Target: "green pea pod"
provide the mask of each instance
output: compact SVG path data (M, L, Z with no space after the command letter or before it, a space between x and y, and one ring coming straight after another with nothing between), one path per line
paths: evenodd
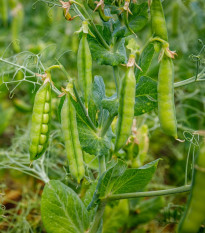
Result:
M74 107L71 101L71 97L70 94L67 94L66 98L63 105L61 112L61 120L63 135L64 135L65 145L67 155L69 162L69 167L71 175L79 182L84 176L85 172L83 159L83 155L79 139L78 131L77 127L76 112Z
M179 27L180 23L179 20L180 14L179 9L180 11L179 6L179 5L176 1L174 4L173 2L172 17L172 35L176 37L178 36L179 32Z
M168 58L165 54L160 62L158 77L158 112L161 128L166 134L174 137L177 138L177 127L176 114L174 100L174 71L173 62L171 58Z
M0 15L2 19L3 23L3 24L6 28L8 25L8 0L0 0Z
M151 19L152 31L154 36L159 37L164 40L167 41L168 41L168 35L167 30L166 23L165 19L162 5L161 0L152 0L151 6L150 9L151 15Z
M21 49L20 48L19 37L20 39L20 33L22 29L23 25L24 15L23 6L19 3L15 8L13 11L13 16L11 28L12 32L13 47L14 51L18 53Z
M128 67L127 69L124 77L121 84L119 101L118 116L115 146L115 152L116 152L124 146L127 140L130 135L134 116L135 93L136 82L134 72L134 67Z
M78 76L79 84L81 89L84 94L85 105L87 109L88 108L88 104L89 96L91 90L92 84L92 58L87 39L87 34L85 33L84 32L80 41L77 57Z
M50 116L51 108L51 87L50 82L45 82L47 83L43 84L37 92L35 98L32 117L32 122L30 134L30 149L29 147L30 154L30 158L31 160L35 160L37 159L45 152L47 145L49 134L50 125L50 121L51 115Z
M178 228L178 233L195 233L199 232L199 230L200 226L204 223L205 219L205 199L204 201L205 193L205 188L204 184L205 178L205 144L201 147L200 151L194 170L194 174L192 183L192 187L187 206L185 212L180 221Z

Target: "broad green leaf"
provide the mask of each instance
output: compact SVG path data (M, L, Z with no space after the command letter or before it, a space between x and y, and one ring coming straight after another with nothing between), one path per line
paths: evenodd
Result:
M149 112L157 107L157 82L152 79L151 78L146 76L142 76L136 85L135 105L134 109L135 111L135 116L141 115L145 113Z
M118 113L118 99L116 94L112 95L114 96L108 97L103 98L102 103L103 108L108 110L109 112L112 116L116 116Z
M111 195L116 194L129 193L134 192L138 192L142 191L145 187L151 180L156 170L159 160L160 159L158 159L139 168L129 169L127 169L127 167L126 163L120 160L118 160L116 164L105 172L100 178L92 201L89 206L90 208L100 199L105 199Z
M41 201L41 212L43 223L46 229L47 233L81 233L87 231L90 223L89 215L83 203L76 193L70 188L65 185L59 181L55 180L51 180L44 188Z
M141 55L140 56L139 63L137 64L141 67L142 71L140 69L136 69L135 78L136 76L136 81L138 81L140 77L146 75L148 70L150 66L155 52L154 48L154 44L153 43L149 43L144 49Z
M125 35L126 31L126 27L121 25L122 24L118 21L116 21L113 25L114 29L112 35L114 36L112 37L123 38Z
M95 76L94 79L92 90L92 96L95 104L100 111L101 106L102 108L102 103L101 103L103 98L105 97L105 85L102 77L100 76Z
M98 157L97 157L94 155L88 154L90 153L83 152L83 155L84 161L87 167L91 169L98 170L99 168L98 161Z
M82 149L86 152L97 156L106 155L108 154L111 147L111 141L112 135L111 133L107 133L103 138L101 137L90 128L82 122L80 118L77 116L78 127L79 137Z
M104 26L98 25L96 26L99 32L103 37L104 39L107 43L108 44L110 45L112 40L112 33L108 25L110 23L107 23L103 25ZM94 31L92 32L97 36Z
M81 107L80 103L78 101L76 102L72 97L71 100L75 108L76 112L76 114L77 118L81 120L81 122L83 122L87 127L91 129L90 123L89 122L86 116Z
M96 126L97 124L96 118L97 114L97 110L101 110L101 102L105 95L105 85L102 77L100 76L96 76L95 75L94 80L92 87L92 91L90 96L89 107L89 115L90 117L93 121Z
M111 233L118 232L118 230L126 224L128 219L129 213L129 209L128 200L124 199L126 200L120 200L116 206L112 207L108 205L107 205L105 209L103 225L103 233Z
M122 49L124 45L122 44L120 45L118 50L115 52L111 49L109 50L105 48L100 44L98 42L95 38L89 38L89 42L90 48L92 55L93 60L96 60L98 64L103 65L107 65L116 66L120 64L125 63L126 59L124 52L124 49L122 52Z
M163 197L155 197L146 200L140 201L139 205L136 206L135 213L134 215L130 215L128 221L128 226L130 227L134 227L140 224L143 224L148 222L154 219L155 217L165 205L165 201Z
M134 3L136 4L131 4L130 11L131 9L132 14L129 14L128 18L129 26L132 30L136 33L143 29L147 23L148 21L148 4L146 3L139 4L141 5Z
M96 126L97 126L97 122L96 118L97 112L97 108L93 99L94 98L90 98L88 105L88 113L90 118L94 124Z

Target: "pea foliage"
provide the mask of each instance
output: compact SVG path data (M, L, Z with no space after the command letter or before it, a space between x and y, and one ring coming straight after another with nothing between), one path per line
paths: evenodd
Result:
M205 202L199 192L204 193L203 187L205 166L204 155L204 98L203 83L205 79L204 53L205 45L205 29L201 23L205 16L201 9L205 9L205 3L201 1L135 0L81 0L56 1L52 0L37 0L24 9L23 0L9 1L0 0L2 6L0 16L2 28L11 27L11 42L6 49L0 50L0 86L3 99L8 94L17 109L31 116L28 121L29 130L25 131L22 145L19 140L14 140L10 149L1 151L0 168L19 170L45 183L41 199L41 218L46 232L91 233L146 232L144 225L161 214L166 223L179 223L174 225L177 232L197 232L205 221L204 208L195 203L195 199ZM22 33L25 22L30 20L29 25L39 26L40 37L47 29L46 40L53 39L52 44L47 45L43 42L31 47L26 40L22 43ZM175 187L162 184L166 160L166 146L174 155L174 165L169 167L174 178L176 178ZM166 204L164 195L183 193L188 196L187 191L190 195L185 210L182 205ZM3 133L14 113L12 108L4 109L0 104L0 113L4 114L0 121L0 134ZM33 103L33 108L14 95L26 86L29 91L25 98ZM34 15L35 9L40 11L44 25L40 25ZM180 178L176 176L175 165L183 174ZM179 166L183 149L187 154ZM27 11L33 14L31 18L27 18ZM151 146L157 142L160 148ZM168 184L172 183L166 176ZM194 219L197 213L198 219Z

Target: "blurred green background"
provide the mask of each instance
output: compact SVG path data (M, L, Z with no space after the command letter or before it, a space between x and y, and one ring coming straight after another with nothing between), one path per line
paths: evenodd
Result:
M35 93L38 89L40 81L33 77L29 78L29 74L25 68L37 73L60 61L64 66L71 77L77 80L77 71L76 58L79 40L79 35L74 33L82 26L79 16L72 21L66 21L61 8L45 1L8 0L0 0L0 57L8 62L0 61L0 206L0 232L18 233L37 232L45 232L40 218L40 198L44 184L45 177L61 180L79 192L79 188L70 178L63 149L60 126L58 118L58 108L59 98L53 93L52 108L52 128L47 155L43 166L40 160L34 167L30 167L28 150L29 140L29 132L32 109ZM192 136L193 131L199 130L202 135L205 128L205 83L200 82L175 89L176 110L180 139L186 138L186 143L180 143L162 133L160 129L156 111L137 117L137 127L139 131L139 139L145 162L160 157L164 159L160 163L157 173L148 188L156 189L184 185L185 167L187 155L197 154L199 141L198 135ZM170 46L171 50L176 50L178 55L175 60L175 81L180 81L197 75L205 65L204 45L205 41L205 2L201 0L196 1L186 0L164 0L163 4L168 27ZM103 233L116 233L116 227L111 227L115 221L119 223L119 232L141 233L146 232L172 232L182 213L187 195L182 194L174 196L144 200L122 201L106 208ZM115 85L111 66L100 66L93 60L93 74L102 76L106 86L106 95L110 96L115 93ZM66 87L66 78L60 70L52 70L52 78L57 88ZM151 35L150 22L138 35L138 43L142 47ZM149 71L149 75L157 80L158 65L156 58ZM93 15L95 24L102 24L96 11ZM126 155L122 153L120 157L126 157L130 149L126 148ZM118 216L120 211L124 215ZM58 4L58 0L52 2ZM76 13L71 11L72 16ZM129 204L129 213L127 209ZM125 217L129 218L129 222Z

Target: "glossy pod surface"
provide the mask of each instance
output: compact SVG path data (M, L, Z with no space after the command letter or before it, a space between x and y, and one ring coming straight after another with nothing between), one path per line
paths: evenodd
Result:
M71 97L68 93L64 102L61 112L61 120L62 128L65 144L66 151L69 163L69 167L71 175L79 182L84 176L85 172L83 160L83 155L79 139L78 131L77 127L76 112L74 107L71 101Z
M43 84L37 92L35 98L32 117L32 122L30 136L30 149L29 147L30 155L30 159L33 160L37 159L45 152L47 145L49 134L50 113L51 105L51 86L49 82L45 83L47 84Z
M132 125L134 116L135 93L136 83L134 72L134 69L135 68L132 67L128 68L124 77L121 84L120 94L119 101L118 115L117 128L116 134L115 149L116 152L125 145L125 144L127 140L130 135Z
M205 221L205 184L204 186L205 178L205 146L204 144L200 150L200 151L195 167L194 171L194 175L192 184L192 188L184 215L181 220L179 224L178 231L176 232L181 233L196 233L198 232L200 227Z
M92 58L87 39L87 35L85 34L83 34L79 46L77 58L78 76L79 85L81 89L84 94L84 97L86 108L88 107L88 100L90 92L92 85Z
M176 138L177 138L177 127L176 114L174 100L174 69L172 59L171 59L164 55L160 63L158 78L158 112L161 129L168 135L172 136Z
M155 37L159 37L164 40L167 41L168 41L168 35L167 30L166 23L162 6L161 0L152 0L151 7L150 6L151 16L151 21L153 34Z

